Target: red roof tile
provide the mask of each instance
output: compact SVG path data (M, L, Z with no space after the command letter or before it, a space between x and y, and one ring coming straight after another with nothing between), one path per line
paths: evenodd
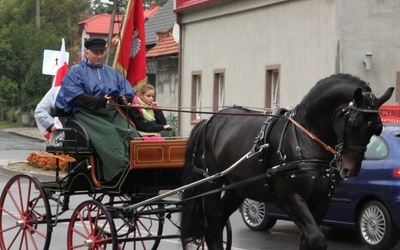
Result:
M153 2L152 4L151 2L150 8L148 10L144 10L144 16L145 20L148 20L152 18L161 8L161 7L157 5L157 4Z
M109 32L110 23L112 15L108 14L99 14L80 22L79 21L79 26L78 35L81 36L83 31L84 28L88 34L100 34L107 35ZM123 15L116 15L115 18L113 33L114 35L118 33L120 28L121 23L123 18Z
M110 23L112 15L108 14L100 14L93 16L80 22L79 23L78 35L81 37L84 28L88 34L92 34L103 35L107 35L109 32ZM160 6L156 5L152 5L149 10L144 10L144 16L145 20L147 20L154 16L161 8ZM115 17L113 33L114 35L118 34L123 19L123 15L116 15Z
M161 32L157 34L160 38L158 44L151 49L146 53L146 57L155 57L169 55L174 54L178 54L179 52L179 45L173 38L171 29L167 32Z

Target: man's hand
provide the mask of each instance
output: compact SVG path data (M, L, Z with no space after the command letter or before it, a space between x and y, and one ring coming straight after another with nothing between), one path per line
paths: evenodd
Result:
M104 98L107 99L106 106L107 107L108 107L110 102L111 96L108 94L104 95Z

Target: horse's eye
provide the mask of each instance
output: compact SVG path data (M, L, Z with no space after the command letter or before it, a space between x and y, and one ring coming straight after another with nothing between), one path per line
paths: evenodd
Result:
M355 130L360 129L358 128L362 125L363 119L362 115L358 114L356 114L353 118L352 120L353 124L353 130Z

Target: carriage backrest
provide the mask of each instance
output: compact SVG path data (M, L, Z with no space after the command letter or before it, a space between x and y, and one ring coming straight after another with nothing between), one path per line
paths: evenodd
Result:
M72 118L67 118L64 123L64 127L72 130L69 130L65 131L65 139L64 143L66 147L73 147L75 146L89 148L93 147L90 140L89 136L86 130L76 119Z

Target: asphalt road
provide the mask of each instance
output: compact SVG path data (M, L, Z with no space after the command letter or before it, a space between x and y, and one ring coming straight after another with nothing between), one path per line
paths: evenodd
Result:
M278 221L276 225L269 231L264 231L258 232L249 230L242 221L241 216L239 212L235 212L231 217L231 221L233 232L233 250L250 249L298 249L299 241L299 231L295 225L291 222L283 221ZM0 168L11 163L24 161L31 152L45 148L45 143L40 140L17 136L17 135L6 133L0 130ZM362 244L357 232L340 228L326 227L320 227L327 238L328 244L328 249L352 250L357 249L369 249L362 245ZM50 249L59 250L66 249L66 240L67 224L59 224L54 230ZM181 249L179 241L173 239L164 241L158 249L164 250L175 249ZM79 203L88 198L74 197L71 201L71 207L76 207ZM11 176L5 176L0 173L0 191ZM171 227L165 227L165 232L175 232L177 228ZM396 249L400 249L399 244Z
M24 137L1 131L0 129L0 166L5 166L11 163L25 161L28 155L32 152L39 150L44 150L46 143L37 139L33 138Z

